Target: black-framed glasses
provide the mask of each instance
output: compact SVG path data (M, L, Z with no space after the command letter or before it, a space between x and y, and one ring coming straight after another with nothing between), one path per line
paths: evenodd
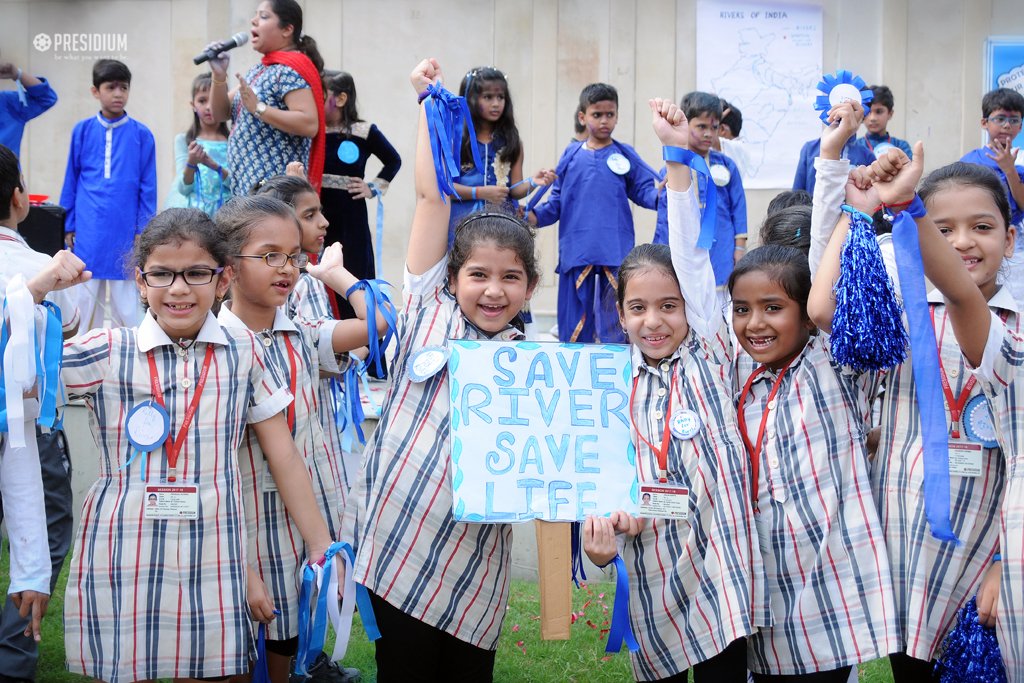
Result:
M214 276L221 273L224 269L223 267L212 268L196 267L180 271L174 271L157 269L140 273L147 286L157 288L163 288L170 287L179 276L190 286L199 286L211 283Z
M1014 126L1021 125L1022 121L1022 116L1010 116L998 115L996 116L992 116L987 118L988 121L998 126L1006 126L1004 125Z
M300 269L306 267L309 261L308 255L304 253L291 254L287 254L280 252L269 252L262 255L254 255L236 254L235 257L246 258L254 258L264 260L268 266L278 268L283 266L290 261L293 266Z

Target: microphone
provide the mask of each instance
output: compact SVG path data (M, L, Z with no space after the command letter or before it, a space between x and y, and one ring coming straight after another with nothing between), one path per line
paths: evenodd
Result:
M201 64L211 59L216 58L219 54L243 45L248 42L250 35L246 32L238 32L229 39L214 45L192 59L195 65Z

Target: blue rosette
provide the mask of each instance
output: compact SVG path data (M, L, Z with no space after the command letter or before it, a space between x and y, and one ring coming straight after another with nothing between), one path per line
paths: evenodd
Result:
M873 100L873 94L863 79L847 70L838 70L833 74L825 74L822 80L817 84L817 88L822 94L816 97L814 108L820 112L819 117L823 123L828 123L828 113L833 106L851 100L859 100L865 108Z

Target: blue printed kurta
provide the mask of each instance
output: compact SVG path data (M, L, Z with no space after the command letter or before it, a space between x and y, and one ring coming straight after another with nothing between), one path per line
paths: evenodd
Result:
M264 122L242 106L240 95L236 95L232 103L232 117L233 125L228 142L228 166L232 171L232 190L236 196L248 195L259 181L278 175L284 174L288 163L296 161L308 167L312 138L288 134ZM246 80L256 93L259 100L271 108L287 110L284 96L295 90L310 89L310 85L293 69L280 63L266 66L260 63L253 66L246 75Z
M125 114L114 122L108 121L98 114L77 124L72 133L66 173L60 203L67 211L65 230L76 234L74 250L97 279L120 280L133 279L130 264L130 258L136 236L141 233L156 211L156 175L154 138L148 128Z

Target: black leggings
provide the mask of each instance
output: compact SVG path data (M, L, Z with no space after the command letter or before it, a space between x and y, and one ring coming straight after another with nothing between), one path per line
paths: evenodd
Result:
M479 648L406 614L372 592L371 601L381 636L376 642L377 683L423 683L435 681L477 683L492 683L495 651Z
M804 674L788 675L771 675L754 673L753 676L755 683L846 683L848 680L853 667L851 665L828 671L822 671Z
M747 641L744 637L732 642L723 651L707 660L693 666L694 683L729 683L734 681L742 683L746 681L747 671L747 660L746 655ZM662 683L688 683L688 670L661 680Z
M905 653L894 653L889 655L890 664L892 669L894 683L925 683L940 680L935 673L935 662L922 660L909 656Z

